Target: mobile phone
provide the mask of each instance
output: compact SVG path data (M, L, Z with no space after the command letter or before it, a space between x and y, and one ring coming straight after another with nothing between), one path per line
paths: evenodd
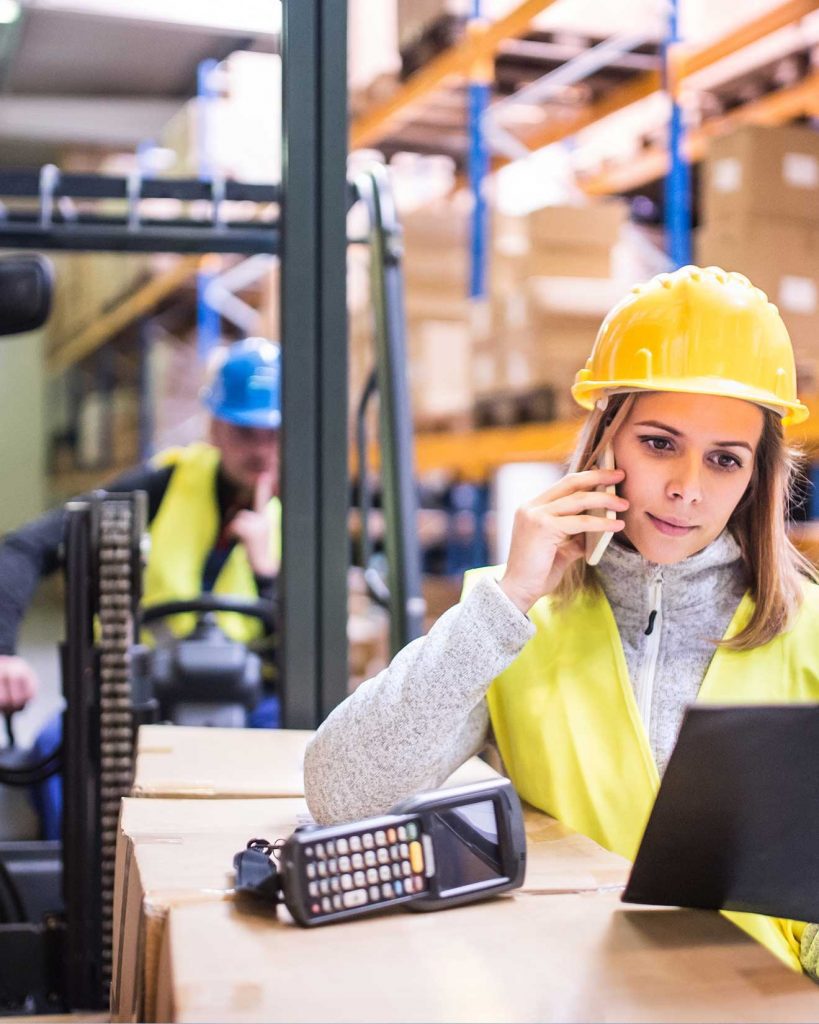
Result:
M613 532L608 531L600 533L585 533L585 560L588 565L593 566L598 564L613 536ZM611 470L616 469L612 445L607 445L603 450L597 465L600 469ZM586 513L610 519L616 518L616 512L609 509L591 509ZM610 494L617 493L614 484L598 489Z
M520 802L510 782L489 782L418 795L395 806L387 815L342 825L300 829L286 840L279 855L283 900L294 919L303 926L313 926L347 919L390 906L404 904L415 910L435 910L478 900L522 885L525 870L526 843Z

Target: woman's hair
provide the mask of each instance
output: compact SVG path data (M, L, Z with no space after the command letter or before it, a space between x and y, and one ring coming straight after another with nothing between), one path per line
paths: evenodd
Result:
M785 443L780 415L764 408L764 423L750 482L727 525L739 545L749 578L749 588L755 603L753 615L743 630L730 640L721 641L721 645L736 650L747 650L763 645L785 630L802 601L802 584L805 576L819 583L818 571L794 546L787 536L787 523L792 483L800 455ZM569 472L593 469L606 445L610 444L627 419L638 397L636 392L611 396L605 408L596 408L589 414L570 462ZM582 559L569 567L554 594L559 601L568 601L581 590L599 586L597 575Z

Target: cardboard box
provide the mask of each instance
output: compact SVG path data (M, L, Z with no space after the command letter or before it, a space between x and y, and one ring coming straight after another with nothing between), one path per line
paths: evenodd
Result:
M627 205L621 200L609 200L585 205L561 205L547 206L532 212L527 216L529 235L533 247L550 247L558 245L604 248L609 249L617 242L622 225L626 222L628 215Z
M611 248L606 246L558 244L548 245L539 243L531 249L522 265L521 269L526 278L543 277L610 278L612 271L612 261Z
M171 1021L511 1021L813 1021L819 1012L819 993L810 981L787 968L718 914L663 908L625 908L616 893L541 895L518 893L479 904L424 915L400 911L318 929L299 929L281 913L247 910L228 903L176 906L170 911L157 994L157 1018Z
M456 321L423 320L408 322L408 361L412 411L416 425L422 425L431 420L462 415L471 411L474 399L471 370L472 352L472 335L468 324Z
M234 899L232 857L254 836L272 840L289 835L298 825L311 821L304 799L254 800L144 800L130 798L122 802L116 860L111 1010L114 1021L154 1020L157 969L161 944L169 907L185 903Z
M744 274L777 305L789 331L798 359L816 362L819 357L819 226L758 216L741 221L710 225L700 230L696 237L696 259L702 265L714 265Z
M807 127L747 125L732 133L718 137L711 142L703 168L703 222L709 226L757 215L798 219L819 223L819 132Z
M140 728L137 741L137 755L132 795L142 797L233 798L249 797L262 798L303 796L303 762L305 748L313 733L308 730L264 730L147 725Z
M169 909L185 904L234 900L232 858L251 838L260 837L273 841L287 836L298 826L312 821L304 799L127 799L122 802L116 857L111 1010L115 1021L156 1020L157 966ZM471 758L444 783L443 788L499 778L496 772L479 758ZM275 774L284 765L285 784L289 784L289 760L286 755L292 736L284 741L285 756L269 758L265 766ZM197 745L207 749L206 737L187 735L186 752L191 753ZM186 730L199 733L244 732L240 730ZM217 771L225 769L225 762L218 759Z

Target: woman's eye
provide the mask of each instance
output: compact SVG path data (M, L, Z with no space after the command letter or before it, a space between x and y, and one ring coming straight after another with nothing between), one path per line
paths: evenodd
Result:
M742 468L742 463L737 457L727 453L717 453L714 457L715 462L719 468L730 470Z
M672 450L673 446L671 439L663 437L645 437L640 440L648 446L650 450L660 452L668 451Z

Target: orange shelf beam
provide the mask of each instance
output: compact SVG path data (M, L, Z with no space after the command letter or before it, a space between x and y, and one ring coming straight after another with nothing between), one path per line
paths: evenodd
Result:
M678 80L693 74L725 58L772 33L806 16L819 8L819 0L790 0L746 23L712 43L690 51L682 44L678 50L677 76Z
M677 83L689 76L727 57L771 33L819 9L819 0L790 0L743 25L712 43L693 50L680 44L675 61L675 79ZM649 72L616 89L572 118L545 127L521 138L525 145L535 150L568 137L658 91L663 87L659 72ZM651 150L646 157L646 168L656 166L656 155ZM495 169L510 161L500 157L492 164ZM755 123L778 123L774 120Z
M493 55L504 40L521 35L537 15L552 5L557 0L526 0L498 21L487 22L481 30L470 32L462 42L438 55L423 68L411 76L396 94L352 122L350 134L350 149L356 149L375 144L384 136L385 130L391 122L410 116L408 108L452 77L466 77Z
M814 116L819 114L819 71L815 71L796 85L781 89L721 116L710 119L698 128L690 130L686 138L686 155L690 162L697 162L704 157L709 139L745 124L776 125L800 116ZM665 175L670 164L666 147L655 146L649 148L622 165L583 179L582 187L590 195L606 195L628 191Z
M584 421L582 417L574 419L501 428L489 428L456 434L436 433L418 433L415 438L415 455L416 471L421 475L434 471L448 472L463 479L477 481L485 480L499 466L513 462L534 461L566 462L571 454ZM788 440L808 455L819 455L819 396L801 397L812 413L805 423L786 429ZM377 451L372 449L373 465L377 465Z
M168 271L152 278L108 312L96 318L88 325L49 353L46 360L46 370L51 375L56 375L66 370L92 353L140 317L151 311L160 302L185 284L198 270L202 256L185 256Z

